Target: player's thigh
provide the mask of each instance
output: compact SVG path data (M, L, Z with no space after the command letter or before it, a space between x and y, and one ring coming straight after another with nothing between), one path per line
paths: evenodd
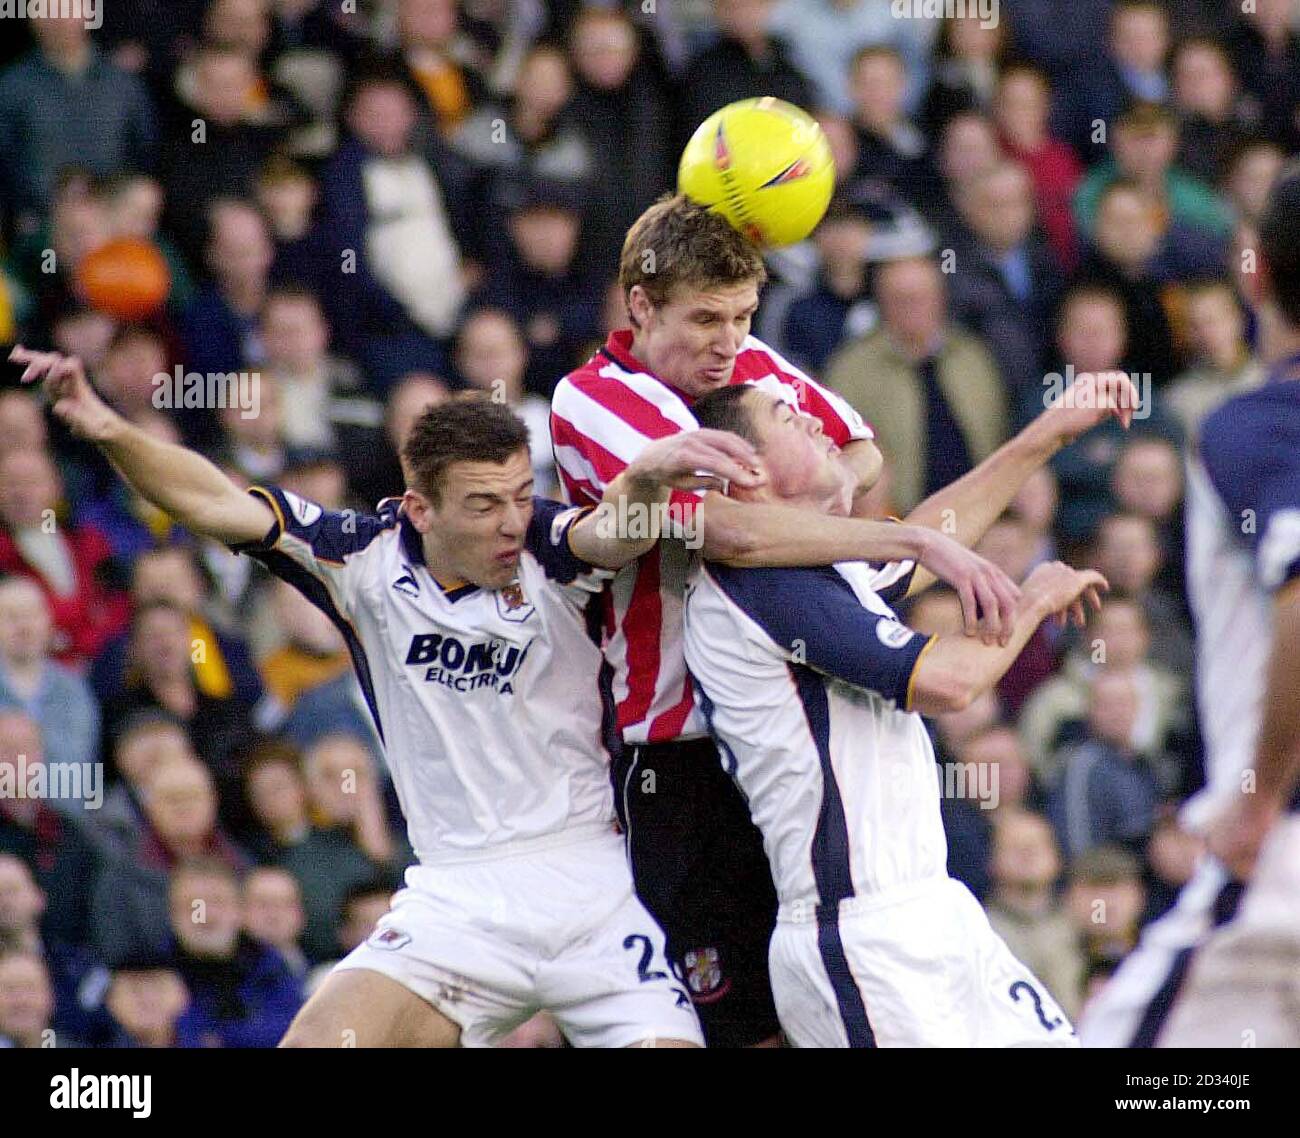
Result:
M537 987L539 1001L552 1013L569 1041L577 1047L703 1046L703 1036L691 1001L669 966L662 931L626 883L624 901L577 936L570 947L538 968ZM612 890L618 889L618 881L611 881Z
M280 1045L284 1047L415 1047L448 1048L458 1045L461 1028L401 983L379 972L359 968L332 972L297 1014Z

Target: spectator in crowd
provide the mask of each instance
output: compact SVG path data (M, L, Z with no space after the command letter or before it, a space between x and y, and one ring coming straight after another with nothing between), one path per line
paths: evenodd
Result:
M1103 191L1116 180L1127 179L1142 187L1172 220L1221 238L1229 233L1232 222L1226 206L1210 186L1174 164L1179 142L1178 121L1168 109L1156 103L1139 103L1122 114L1114 127L1113 156L1095 165L1085 177L1075 196L1074 206L1077 223L1083 232L1091 234L1096 224Z
M69 1037L92 1043L97 1042L104 1026L102 1016L97 1014L95 1006L107 978L106 970L85 947L43 936L39 928L46 900L26 862L11 854L0 854L0 953L7 947L36 953L45 963L54 1001L51 1024L60 1040Z
M105 1046L123 1048L133 1047L164 1048L179 1046L184 1031L181 1022L190 1005L189 991L167 952L144 951L123 960L113 969L104 1000L104 1009L111 1018L112 1026Z
M974 180L995 168L1004 158L993 119L981 112L963 110L950 118L936 140L935 164L943 182L936 197L931 201L928 215L933 224L942 231L951 231L959 226L960 220L953 203L962 197L966 189Z
M598 161L583 237L585 255L592 265L616 265L625 233L640 213L671 185L677 157L671 146L675 137L667 95L642 52L636 30L627 16L618 8L581 7L575 16L569 32L569 47L577 82L571 113L585 126Z
M31 233L44 218L61 169L74 164L103 177L124 170L152 169L157 141L155 117L142 82L110 63L92 41L85 18L64 8L64 13L27 21L37 45L0 75L0 201L4 201L12 230Z
M51 762L77 764L92 763L99 757L100 710L87 682L80 675L49 657L54 632L48 602L36 583L26 578L0 578L0 707L16 707L27 713L37 726L42 738L47 740L46 755Z
M257 103L265 81L254 55L242 47L203 42L192 58L177 71L177 93L184 110L175 116L162 147L161 176L166 192L165 217L169 231L175 233L185 254L197 260L210 238L204 227L212 206L220 199L252 199L259 170L283 136L287 123ZM210 247L206 267L216 275L222 272L221 260L212 258Z
M178 1025L181 1046L216 1047L273 1047L278 1043L302 1002L301 984L276 948L258 941L242 931L239 886L235 872L223 862L198 858L179 867L171 878L168 896L171 932L174 939L176 968L191 996L191 1006Z
M1050 325L1065 284L1054 257L1036 228L1033 184L1026 169L1005 161L965 183L956 203L963 224L953 247L959 267L949 287L953 319L981 337L993 353L1011 395L1012 407L1024 408L1027 404L1026 391L1039 391L1050 340Z
M904 515L925 497L960 477L1004 442L1008 431L1007 396L995 362L981 341L952 325L948 318L943 278L937 264L927 258L912 258L883 265L877 270L876 295L882 326L867 337L850 342L838 351L828 364L827 379L873 426L893 466L895 503Z
M863 47L853 59L851 69L852 120L857 139L857 162L852 176L882 182L909 203L924 210L933 208L935 199L935 172L929 156L926 135L905 115L903 99L907 76L903 59L896 49L885 44Z
M1261 132L1291 152L1300 147L1300 129L1294 119L1295 106L1300 102L1300 39L1294 27L1292 5L1286 0L1254 0L1253 4L1234 7L1236 19L1227 40L1246 94L1253 106Z
M287 870L273 866L253 867L245 876L242 884L243 928L252 938L277 950L293 974L301 981L307 976L308 962L299 944L305 922L301 895L297 881Z
M566 54L554 45L542 44L532 47L522 61L514 94L508 103L489 102L471 111L451 135L450 144L474 169L477 175L475 193L482 200L496 200L502 179L538 179L559 182L584 192L595 181L598 156L591 145L584 127L569 110L573 92L573 80Z
M1159 104L1168 98L1170 85L1166 65L1170 41L1168 13L1158 0L1119 0L1112 12L1109 47L1115 89L1121 105L1134 99Z
M1007 39L1006 21L982 19L974 9L957 9L957 14L943 19L934 48L934 74L919 116L919 121L929 136L937 134L953 114L974 109L985 113L991 109L1000 71L1003 65Z
M1148 756L1158 772L1163 790L1172 791L1184 773L1172 758L1187 727L1188 677L1173 673L1149 661L1150 633L1141 605L1122 598L1112 598L1089 624L1086 644L1081 644L1068 654L1058 675L1043 683L1029 698L1017 723L1037 775L1046 787L1057 787L1061 778L1061 750L1086 738L1086 721L1092 684L1100 672L1113 671L1130 678L1137 692L1138 708L1131 741L1135 749Z
M486 86L472 42L460 29L457 3L453 0L398 0L399 53L407 76L424 95L427 111L440 131L450 134L486 95Z
M272 260L274 252L264 217L250 201L222 197L214 200L208 210L209 225L204 260L213 280L202 287L181 321L188 355L188 369L202 374L234 372L263 363L264 355L257 322L268 293ZM204 439L210 436L211 427L207 422L196 425Z
M1178 165L1208 184L1217 185L1226 173L1231 158L1251 136L1238 115L1238 85L1229 54L1221 44L1212 38L1198 37L1181 42L1174 54L1174 107L1180 118Z
M1068 874L1067 909L1082 944L1085 962L1085 1005L1093 987L1092 977L1107 976L1136 943L1146 899L1139 863L1132 854L1120 847L1104 846L1089 850L1072 861Z
M0 947L0 1049L7 1047L28 1048L85 1046L81 1040L57 1034L53 1027L54 999L47 967L39 954L29 949Z
M341 915L337 933L337 958L327 960L315 966L308 975L306 986L309 996L320 985L337 962L365 941L374 931L379 920L389 909L395 886L393 882L382 877L374 877L351 886L344 894L341 903Z
M252 731L251 710L233 691L206 692L196 678L195 666L217 650L217 645L193 637L189 614L169 600L154 600L138 607L133 617L122 692L105 705L105 718L111 735L119 722L137 711L158 708L183 723L205 765L216 779L222 798L222 814L236 831L247 824L238 795L238 758Z
M282 427L280 435L287 448L302 451L313 450L340 454L350 470L360 471L371 457L382 422L382 405L365 389L363 377L355 365L329 353L330 332L316 295L299 287L280 286L267 297L260 316L260 337L266 357L260 377L270 378L278 389Z
M300 591L283 581L277 580L270 585L269 623L280 632L281 643L261 660L261 670L268 691L285 712L290 712L303 694L350 671L351 661L343 637L327 615L305 598Z
M506 186L501 204L508 223L509 250L492 268L482 300L510 314L522 330L528 347L526 385L530 391L548 398L558 380L580 362L583 349L598 332L601 294L584 258L578 259L578 237L581 227L581 206L572 188L553 182L528 182Z
M1018 162L1028 171L1033 183L1037 214L1059 269L1068 273L1075 268L1080 254L1071 203L1083 174L1082 165L1071 148L1050 132L1051 86L1045 74L1027 63L1006 67L999 75L993 110L1001 145L1009 157Z
M322 224L337 273L327 315L338 336L340 348L356 357L372 383L382 390L410 369L442 367L445 341L452 334L466 296L467 278L451 206L463 175L448 177L451 162L434 165L416 143L417 111L413 95L400 76L377 68L358 75L344 101L348 136L322 173Z
M212 779L202 763L181 759L160 764L144 786L143 803L147 826L131 859L119 859L99 882L92 901L96 947L110 964L136 951L165 947L167 940L167 898L169 874L188 859L202 857L217 861L235 871L242 871L248 864L247 856L231 840L218 823L217 798Z
M275 864L284 852L309 838L311 824L308 810L306 784L302 772L299 752L291 745L276 739L264 741L251 750L245 765L244 778L245 795L257 823L257 829L250 837L248 846L258 864Z
M1141 703L1133 677L1108 668L1094 676L1089 689L1088 731L1084 741L1058 758L1063 775L1052 794L1050 809L1061 844L1071 859L1099 846L1121 845L1139 855L1153 828L1160 792L1156 776L1132 742Z
M315 179L304 166L285 156L277 154L268 159L259 172L254 190L255 200L267 223L274 248L274 253L270 275L274 284L299 287L320 296L326 292L336 271L335 263L330 260L316 217L320 199L320 189Z
M772 96L810 111L815 104L813 90L806 76L794 65L788 41L770 30L775 0L715 0L712 6L718 33L715 41L692 58L681 76L678 150L700 123L718 108L745 98Z
M810 292L792 300L785 315L781 340L783 349L796 365L818 376L826 363L844 341L870 334L878 319L878 312L869 292L869 259L873 228L863 215L842 199L834 202L812 236L819 260L818 278Z
M1254 225L1261 216L1270 191L1286 161L1286 152L1274 142L1261 139L1254 139L1243 144L1230 158L1223 185L1230 207L1248 224Z
M1144 925L1160 917L1174 905L1181 889L1192 877L1198 862L1205 854L1205 841L1202 836L1180 827L1175 810L1167 807L1162 810L1146 849L1146 862L1148 870L1148 905L1142 921Z
M187 616L193 679L200 693L218 699L234 698L251 712L256 713L265 693L247 643L237 630L224 628L191 546L171 545L146 550L136 557L131 573L130 600L135 612L156 603L169 604ZM91 677L98 698L107 705L121 696L129 680L130 634L124 634L109 645L97 656Z
M91 936L89 889L99 876L103 859L76 814L57 810L45 799L5 795L0 797L0 852L15 855L27 864L47 902L40 931L47 940L85 946ZM27 770L44 760L41 736L34 720L19 710L4 710L0 712L0 775L17 780Z
M813 82L817 103L841 115L851 113L852 61L865 46L891 45L904 61L907 81L905 104L910 112L918 109L931 80L930 50L938 31L938 23L925 19L896 19L892 12L892 5L884 0L848 0L842 3L829 3L824 0L780 0L773 14L771 30L790 42L794 65Z
M1147 610L1155 630L1154 658L1175 669L1192 666L1190 627L1178 631L1174 616L1186 608L1179 599L1186 594L1184 578L1185 544L1183 521L1183 459L1178 449L1167 439L1140 436L1131 440L1120 452L1112 476L1112 492L1118 512L1106 520L1110 523L1128 514L1149 520L1157 540L1158 569L1150 584L1138 588ZM1152 593L1162 596L1152 600Z
M1013 729L998 722L978 728L955 748L954 757L940 765L941 808L949 845L948 872L963 883L982 901L987 896L991 884L992 838L997 818L1004 812L1021 809L1036 792L1020 740Z
M1141 607L1149 630L1151 661L1177 675L1190 676L1193 665L1192 641L1183 606L1168 592L1157 585L1164 555L1155 517L1148 513L1111 513L1102 519L1094 539L1090 563L1104 575L1111 586L1110 602L1126 598ZM1170 465L1171 447L1157 440L1133 440L1116 468L1116 481L1134 498L1141 494L1140 488L1129 485L1135 477L1150 476L1150 494L1144 498L1149 509L1164 501L1171 517L1181 498L1181 471L1177 465ZM1142 458L1148 453L1153 461Z
M199 761L184 730L175 719L159 711L142 711L124 720L118 728L111 745L113 783L105 795L103 806L91 816L90 825L94 837L111 859L135 859L148 824L143 805L153 776L161 767L172 762Z
M410 425L424 408L450 397L452 386L445 380L429 372L411 372L401 377L388 393L384 411L383 432L364 472L358 473L351 487L355 497L369 509L387 496L400 495L405 485L399 457L400 443Z
M372 760L364 745L349 736L334 735L323 738L307 752L305 778L287 755L263 759L249 773L249 794L262 827L270 837L273 863L290 871L299 883L306 920L301 942L307 957L316 963L336 956L336 936L342 899L349 887L388 870L396 853L373 771Z
M106 536L91 524L76 524L66 518L62 481L48 451L14 451L0 459L0 571L33 580L45 596L55 628L53 655L58 661L81 667L124 627L128 614L125 594L108 580L112 552Z
M1112 470L1126 439L1135 435L1160 435L1177 438L1177 428L1160 413L1151 392L1150 366L1126 369L1123 362L1130 357L1128 349L1128 331L1131 326L1121 295L1108 285L1083 283L1073 286L1067 293L1058 315L1056 328L1057 370L1046 377L1042 398L1053 391L1046 383L1068 384L1078 374L1125 370L1136 376L1140 403L1128 432L1118 425L1103 424L1078 444L1057 454L1050 463L1060 486L1061 506L1058 515L1058 533L1065 544L1087 541L1111 506L1110 485Z
M1230 283L1222 277L1204 282L1193 283L1187 290L1186 320L1193 364L1175 379L1162 393L1163 406L1178 422L1187 439L1194 439L1205 416L1230 397L1263 383L1264 371L1247 344L1245 317L1240 299Z
M468 315L457 338L454 360L457 373L468 385L510 405L529 427L529 446L535 480L534 492L543 496L557 496L558 488L549 424L550 408L548 400L525 389L529 354L519 327L509 314L500 309L484 307L476 309Z
M1030 561L1030 570L1043 562L1058 559L1054 528L1060 499L1059 486L1049 465L1038 468L1023 484L1013 499L1008 512L1024 524L1029 533L1033 551Z
M1002 812L994 826L992 871L993 885L987 907L990 922L1016 957L1041 979L1057 1003L1072 1017L1078 1014L1081 998L1083 959L1077 934L1055 890L1062 873L1062 859L1050 824L1041 815L1021 810Z

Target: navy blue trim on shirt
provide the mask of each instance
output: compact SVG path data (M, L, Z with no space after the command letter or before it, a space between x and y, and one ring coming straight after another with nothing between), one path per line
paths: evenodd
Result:
M832 567L808 568L734 568L711 562L706 570L730 600L758 624L773 642L816 670L874 692L906 709L909 686L917 661L930 639L914 633L907 639L907 629L897 621L863 607L848 581Z
M579 576L590 572L596 567L574 554L569 543L569 535L572 528L587 512L554 500L536 496L533 500L533 513L525 539L525 546L541 565L547 577L561 584L568 584ZM557 518L569 510L575 512L557 531L554 524Z
M819 952L831 983L851 1047L876 1047L865 1003L851 971L838 928L839 902L854 896L848 827L830 753L830 713L825 678L806 666L791 664L789 670L817 751L822 777L822 802L811 846L812 867L818 895L817 915Z

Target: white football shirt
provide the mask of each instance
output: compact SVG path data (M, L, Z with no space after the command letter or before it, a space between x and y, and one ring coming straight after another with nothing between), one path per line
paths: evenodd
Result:
M466 583L440 584L425 567L420 536L390 498L372 515L332 511L278 488L257 487L250 491L270 503L277 521L262 543L239 547L303 592L343 633L383 745L413 850L424 865L493 856L517 844L606 831L614 822L608 747L617 746L608 671L588 621L587 603L611 575L578 559L568 547L569 529L585 511L537 498L516 581L502 590L486 590Z

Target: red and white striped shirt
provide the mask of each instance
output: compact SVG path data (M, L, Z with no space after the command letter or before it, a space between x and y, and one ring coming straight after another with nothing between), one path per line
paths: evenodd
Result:
M663 742L707 734L702 714L697 710L684 658L682 605L692 556L682 541L667 539L616 575L605 593L606 654L613 669L619 727L627 743ZM697 428L689 396L656 378L631 353L631 329L616 330L594 357L559 382L552 400L551 429L557 466L566 498L572 504L599 503L605 488L653 440ZM871 439L874 433L845 400L820 385L752 335L745 340L735 362L731 383L752 383L820 418L825 432L841 447L855 439ZM687 519L704 495L675 490L670 514Z

